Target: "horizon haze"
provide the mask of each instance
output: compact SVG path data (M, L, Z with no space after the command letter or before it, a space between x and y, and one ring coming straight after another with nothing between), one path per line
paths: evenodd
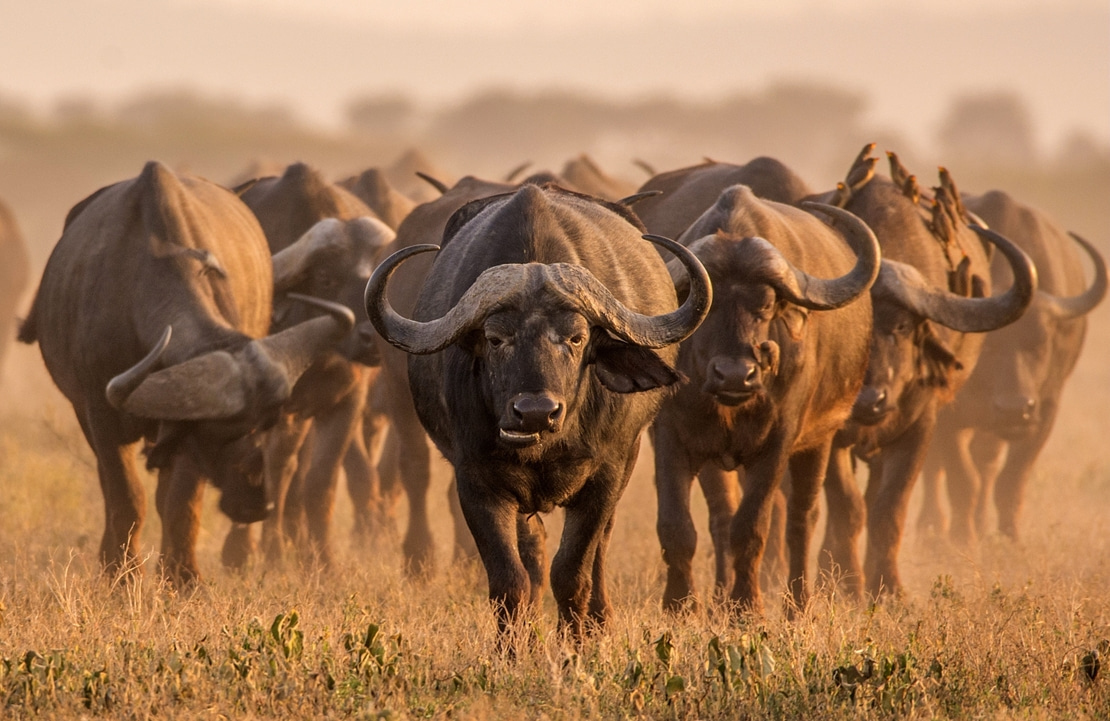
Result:
M966 3L942 0L927 7L893 7L878 0L842 0L833 7L811 0L791 0L770 8L751 1L703 0L679 7L661 0L621 0L603 5L577 0L556 6L495 0L474 0L462 14L447 0L422 0L403 5L345 0L263 2L259 0L94 0L44 0L34 3L0 0L0 101L27 105L40 114L74 99L110 106L151 90L183 89L257 105L281 104L307 124L332 131L344 127L346 105L360 97L398 93L431 110L449 106L477 93L494 88L526 93L558 89L617 100L663 97L702 101L761 91L781 81L822 83L863 96L868 123L903 134L920 148L932 148L944 115L956 98L992 92L1015 92L1028 107L1040 153L1052 152L1076 132L1107 145L1110 137L1110 4L1088 0L982 0Z

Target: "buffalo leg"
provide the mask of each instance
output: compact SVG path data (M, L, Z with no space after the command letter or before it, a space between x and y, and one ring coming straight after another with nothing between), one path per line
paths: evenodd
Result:
M518 514L517 526L518 542L518 550L521 560L530 579L529 603L534 605L540 601L546 582L546 533L542 519L536 514Z
M366 399L366 387L357 385L339 401L339 403L314 417L314 439L311 460L304 478L304 505L310 539L315 555L325 567L334 561L330 538L331 523L338 484L338 477L341 463L356 426L355 421L361 413Z
M366 545L376 530L374 515L376 507L380 505L380 492L376 469L371 458L371 451L365 447L363 438L362 421L358 419L342 460L342 466L346 481L346 485L353 512L352 541L356 547Z
M290 477L284 495L284 511L281 518L281 533L283 538L294 547L303 551L308 549L308 543L305 508L305 476L311 461L316 439L315 427L312 419L305 419L306 432L302 442L297 450Z
M825 539L821 555L821 566L834 578L838 578L843 589L851 599L862 599L864 574L858 548L859 540L866 522L866 506L855 477L850 446L834 445L831 450L825 482L825 493L828 509Z
M744 469L749 482L733 521L730 539L734 556L735 579L731 599L740 611L749 611L759 614L764 611L759 579L762 558L770 526L773 504L773 496L781 484L787 466L783 438L768 439L764 453Z
M264 480L268 496L274 502L274 510L262 524L262 545L268 561L272 563L280 563L283 559L287 538L286 531L287 517L292 514L287 502L293 479L299 464L298 453L309 431L310 422L286 416L270 431L264 450Z
M434 568L434 544L428 512L427 501L431 472L431 458L425 433L416 415L410 398L405 398L403 402L396 403L392 410L390 434L396 433L397 446L398 472L409 506L408 526L402 545L406 571L411 574L422 575ZM467 522L473 533L473 526L468 518Z
M787 551L785 535L787 508L786 497L781 486L772 494L771 519L761 564L760 577L761 586L764 592L769 592L780 582L785 579L788 569ZM729 580L724 590L726 594L732 583L732 564L731 547L729 543L728 550L729 568L728 566ZM737 473L742 491L746 483L746 475L741 468ZM783 482L783 486L788 485L788 475ZM731 533L731 518L727 528ZM728 542L730 536L726 536L724 541Z
M569 632L572 637L581 638L585 630L583 624L590 611L594 577L603 577L603 568L596 568L595 563L604 563L604 549L600 562L596 557L606 536L606 530L612 520L616 504L624 485L619 478L600 478L596 475L587 482L587 486L566 508L566 519L559 549L552 562L551 585L559 610L560 627ZM592 619L603 625L609 613L606 590L597 589L598 597L593 606Z
M696 604L692 566L697 544L697 532L690 509L691 490L696 470L691 464L677 442L658 426L654 431L655 469L655 482L657 497L657 534L660 542L667 575L663 596L663 608L667 611L677 611Z
M468 481L466 470L459 471L459 497L464 517L473 535L486 572L489 588L489 598L495 609L499 633L502 637L509 630L531 598L532 580L520 556L517 533L518 510L515 503L505 497L491 493Z
M943 457L934 443L927 455L922 474L923 501L917 522L918 533L923 537L941 538L947 535L949 524L942 497L942 489L947 487L946 466L950 460Z
M388 428L388 418L382 408L379 385L376 378L374 384L369 391L367 401L344 460L344 469L347 479L347 489L355 510L353 535L356 544L365 545L377 537L389 537L395 533L392 512L395 495L385 488L382 476L382 466Z
M200 576L195 551L200 525L200 516L204 487L204 480L189 453L178 453L169 466L159 471L158 486L158 508L162 523L161 563L163 574L172 584L180 588L195 582Z
M867 493L868 504L867 511L868 536L865 566L868 592L875 597L885 594L899 595L903 592L897 562L913 485L922 468L935 423L935 410L929 408L895 441L887 445L880 453L880 461L872 466Z
M790 614L803 611L808 604L809 596L808 562L810 545L818 511L817 500L825 479L830 454L831 438L813 449L793 454L789 459L790 479L790 494L787 509L786 538L789 549L790 562L788 579L792 604L787 608Z
M77 417L80 426L97 459L98 478L104 500L105 528L100 548L100 559L106 574L113 577L123 573L141 572L135 548L140 537L145 516L146 496L136 463L137 443L125 444L103 432L97 433L95 429L104 429L109 426L95 413L88 417L78 412Z
M1056 404L1046 404L1042 410L1042 420L1035 434L1020 441L1011 441L1005 464L999 474L994 489L994 499L998 515L999 529L1003 534L1015 541L1019 540L1018 524L1023 506L1025 493L1035 462L1048 439L1053 426L1057 408Z
M698 473L698 479L708 506L710 533L715 553L715 595L719 598L724 598L731 587L732 575L732 558L730 538L732 520L740 503L740 486L736 472L723 470L717 463L705 463Z
M464 520L458 498L457 481L453 478L447 490L448 506L453 519L455 544L454 545L454 559L456 563L468 563L477 557L477 551L474 540Z
M640 436L630 440L630 451L622 468L605 465L594 474L566 508L566 518L559 549L552 563L551 585L559 610L559 626L575 638L581 639L584 634L583 622L588 618L597 627L603 626L612 614L605 577L605 564L608 542L612 532L615 509L632 473L639 450Z
M98 476L104 500L105 514L105 529L100 549L100 557L106 573L112 576L139 570L136 550L144 522L146 503L146 495L137 467L135 455L137 444L125 445L91 442L96 452Z
M399 462L399 447L398 434L388 425L383 431L384 436L381 440L381 450L377 463L376 472L379 484L380 502L375 512L375 522L383 534L390 538L401 539L398 528L397 511L404 489L400 477ZM459 511L458 523L466 525ZM368 448L373 444L367 442Z
M588 610L589 618L599 626L604 625L611 613L612 608L608 592L605 571L608 549L614 524L614 517L612 514L605 527L594 556L592 576L592 587Z
M977 508L980 498L981 478L970 452L970 446L975 429L967 428L956 431L945 430L937 433L931 446L942 458L946 459L946 475L951 508L950 536L955 543L966 548L973 548L977 543L975 520L978 514Z
M995 435L985 432L977 432L972 441L970 451L981 480L980 494L975 522L980 537L989 532L987 517L993 506L993 497L996 482L1008 455L1008 443Z

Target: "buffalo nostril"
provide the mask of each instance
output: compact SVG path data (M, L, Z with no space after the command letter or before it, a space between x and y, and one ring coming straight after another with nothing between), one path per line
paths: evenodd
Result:
M512 404L512 411L523 428L529 430L543 430L551 428L560 418L563 410L563 405L554 399L547 396L524 396L515 400Z
M886 407L887 394L885 390L879 392L874 401L872 407L875 412L880 412Z
M752 364L744 378L744 385L747 387L755 386L758 382L758 367Z

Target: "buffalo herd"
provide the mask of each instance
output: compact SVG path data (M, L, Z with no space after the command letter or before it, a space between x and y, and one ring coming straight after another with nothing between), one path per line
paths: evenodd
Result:
M615 514L646 434L654 450L658 536L665 568L663 608L676 610L700 604L693 577L697 536L690 503L695 478L706 496L716 568L715 599L736 613L760 613L785 556L785 612L804 610L812 583L807 570L822 491L829 511L819 564L854 599L903 593L898 557L913 487L922 475L925 494L918 527L970 547L983 532L992 500L1001 533L1017 539L1024 491L1057 415L1062 389L1083 347L1087 315L1107 294L1106 264L1094 246L1002 191L964 196L943 167L934 188L923 188L892 152L885 175L868 144L831 191L815 191L780 161L763 157L738 165L713 161L656 174L639 188L608 176L585 154L555 173L515 171L501 180L447 179L419 155L405 156L403 182L378 167L335 183L304 163L227 187L150 161L137 176L98 190L72 208L18 332L19 341L38 343L48 372L71 405L95 458L106 516L99 557L113 578L138 575L146 498L138 454L157 476L155 503L162 526L161 569L171 584L189 585L201 575L195 553L205 484L220 490L219 509L233 521L221 557L233 569L252 562L259 522L265 563L279 563L291 550L323 568L333 564L332 513L344 477L362 544L385 542L402 494L408 499L402 547L407 572L427 575L436 563L428 505L433 447L452 465L456 555L478 554L487 574L490 599L502 634L535 608L549 579L562 628L577 638L612 614L605 571ZM10 212L0 205L0 318L12 318L28 272L27 255ZM562 539L548 571L543 514L563 507Z

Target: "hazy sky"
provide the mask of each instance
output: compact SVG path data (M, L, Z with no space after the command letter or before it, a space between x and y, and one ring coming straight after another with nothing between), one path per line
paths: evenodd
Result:
M1018 91L1026 99L1046 147L1076 127L1110 143L1110 3L1105 0L930 0L918 3L877 0L571 0L538 3L515 0L69 0L0 0L0 96L47 108L62 97L85 96L111 102L154 87L188 87L216 95L284 103L309 121L334 125L341 122L343 103L363 92L402 91L428 103L445 103L485 87L580 89L607 97L628 98L663 92L684 97L709 98L728 92L755 92L778 80L817 80L866 95L870 119L928 144L953 95L1001 89Z

